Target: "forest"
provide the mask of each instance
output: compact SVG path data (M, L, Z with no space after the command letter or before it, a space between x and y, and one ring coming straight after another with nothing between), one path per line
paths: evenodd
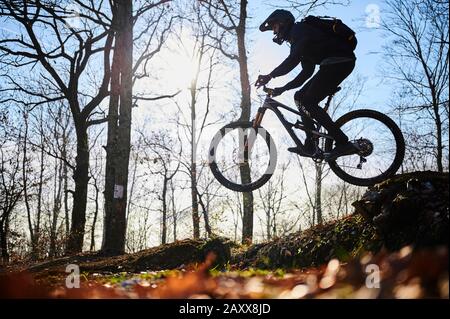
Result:
M365 1L343 0L271 1L243 0L0 0L0 298L202 298L308 299L315 298L448 298L449 171L449 0L381 0L375 4ZM259 75L268 74L288 57L294 45L274 45L272 30L261 32L259 26L276 8L290 11L298 22L308 15L338 17L354 30L357 38L355 70L327 100L320 101L331 118L358 142L358 153L327 161L326 154L333 148L333 140L317 122L316 155L305 157L287 150L308 135L294 113L282 114L296 132L294 138L271 110L277 102L297 110L292 89L277 97L273 92L299 75L300 66L284 77L273 78L267 85L276 90L254 87ZM236 127L239 134L227 140L225 133ZM245 147L245 151L232 149L233 142ZM243 138L241 127L250 131Z

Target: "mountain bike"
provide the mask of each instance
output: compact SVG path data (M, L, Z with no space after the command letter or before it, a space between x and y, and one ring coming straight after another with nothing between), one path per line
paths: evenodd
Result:
M402 132L393 120L385 114L374 110L362 109L351 111L343 115L335 122L349 138L352 143L357 146L354 152L332 159L327 158L334 146L334 139L314 120L314 130L308 129L301 120L301 116L305 114L300 107L298 111L272 99L273 89L264 86L263 91L267 93L264 101L252 121L243 121L233 122L224 126L216 133L211 142L209 150L209 166L214 176L221 184L229 189L240 192L247 192L255 190L264 185L271 177L275 171L277 159L277 150L273 139L269 133L261 126L266 110L273 111L282 124L302 156L307 157L318 163L326 162L334 173L340 178L348 183L360 186L370 186L380 182L394 175L402 164L405 152L405 144ZM315 152L310 155L306 155L306 149L295 130L309 132L313 137ZM342 88L338 88L328 96L324 109L328 112L332 97ZM295 114L296 122L289 122L283 114L282 110ZM241 178L242 168L246 166L251 175Z

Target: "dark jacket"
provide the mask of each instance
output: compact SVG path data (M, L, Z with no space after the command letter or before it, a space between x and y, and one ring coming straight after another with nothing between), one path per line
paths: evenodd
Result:
M298 22L293 25L286 40L291 44L289 56L276 68L269 74L273 77L278 77L286 74L293 70L300 62L302 66L302 71L296 78L285 86L285 90L301 86L305 81L313 75L315 69L315 65L320 65L325 59L340 57L347 58L352 61L356 59L353 51L347 43L341 38L329 34L304 22Z

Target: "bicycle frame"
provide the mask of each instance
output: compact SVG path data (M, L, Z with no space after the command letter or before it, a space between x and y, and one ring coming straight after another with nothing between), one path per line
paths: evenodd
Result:
M265 99L262 106L258 108L256 115L253 121L253 128L260 126L266 110L268 109L275 113L278 118L296 145L300 150L304 150L305 148L304 144L300 140L295 133L293 129L294 127L317 136L329 139L333 139L333 137L329 135L320 132L320 125L313 119L319 130L311 130L306 128L303 122L302 122L297 119L296 123L292 123L285 119L285 118L279 108L284 109L301 117L302 113L279 102L271 98L268 93ZM327 110L332 97L332 95L330 95L326 104L326 108Z
M301 156L310 158L317 163L325 161L336 175L343 180L354 185L363 186L371 186L395 174L402 164L405 152L405 142L401 131L395 122L386 115L378 111L366 109L355 110L342 115L337 123L341 126L358 119L375 121L379 125L383 125L382 130L387 132L391 138L388 142L395 142L395 152L394 157L385 158L386 151L392 153L392 148L389 144L386 150L375 156L373 164L365 174L355 174L354 169L362 170L363 164L368 162L366 157L371 156L375 148L372 142L365 135L375 131L364 122L359 122L362 126L362 130L357 129L352 143L357 143L358 149L332 155L334 138L326 133L321 133L321 126L319 122L313 120L314 128L308 129L304 123L297 118L308 114L302 107L296 110L277 101L272 98L273 90L264 86L264 91L267 95L252 121L238 121L227 124L218 131L211 142L209 153L211 171L220 183L229 189L241 192L248 192L257 189L266 183L271 177L276 166L277 152L272 136L260 125L267 109L273 111L297 146L288 150ZM231 179L224 175L224 170L218 167L218 163L223 163L225 170L238 165L240 170L243 165L249 165L251 153L258 136L263 138L269 152L269 159L266 170L259 170L257 178L246 181L234 181L235 174ZM232 163L216 158L216 147L226 133L236 129L239 134L239 146L236 151L236 138L229 142L234 142L232 152L225 155L232 155ZM311 150L307 150L304 144L298 137L294 128L299 129L314 136L314 155ZM359 164L356 158L352 158L350 162L336 162L337 157L355 155L359 156ZM334 94L339 91L339 86L328 97L323 110L327 112ZM295 115L297 119L293 124L285 118L284 110ZM264 145L262 153L258 143L256 160L261 153L264 157L267 153ZM318 143L320 138L325 138L325 145ZM262 166L256 161L257 168ZM362 133L367 128L369 133ZM236 161L235 153L239 156ZM344 169L351 168L350 172Z

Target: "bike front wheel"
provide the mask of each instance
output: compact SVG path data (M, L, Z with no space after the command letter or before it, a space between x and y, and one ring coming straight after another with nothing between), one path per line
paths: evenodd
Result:
M217 132L212 141L209 150L209 165L212 172L216 179L224 186L234 191L243 192L247 192L255 190L261 187L269 180L273 173L276 166L277 156L275 145L273 140L269 133L262 127L253 128L253 122L246 122L240 121L228 124L223 127Z
M405 142L401 131L394 121L383 113L372 110L356 110L343 115L335 122L348 137L350 141L357 143L362 150L357 154L340 157L333 161L328 162L329 166L338 177L349 183L360 186L371 186L384 180L394 175L400 167L403 161L405 152ZM324 148L326 152L330 152L333 147L333 140L328 139Z

